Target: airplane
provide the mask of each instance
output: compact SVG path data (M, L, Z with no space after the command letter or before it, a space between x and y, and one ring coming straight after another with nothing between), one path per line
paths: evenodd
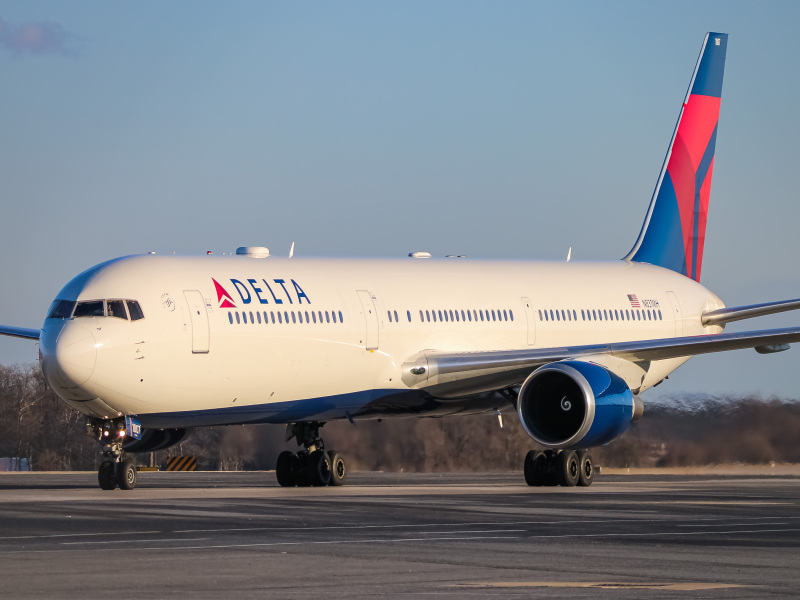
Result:
M339 486L346 482L349 467L344 455L326 447L319 431L327 421L516 412L526 433L545 450L531 450L524 459L523 472L527 485L590 486L596 473L589 449L613 441L643 414L642 392L659 384L693 355L748 348L764 353L781 352L800 339L800 327L723 333L726 323L800 308L800 299L729 308L700 282L728 34L706 34L638 239L624 259L602 262L558 261L488 261L455 257L436 260L420 251L398 259L315 259L271 257L266 247L240 247L234 256L161 256L151 253L113 259L88 269L68 282L54 299L40 330L1 325L0 334L39 341L41 369L48 384L65 403L87 415L87 431L101 443L103 458L97 477L101 489L134 489L137 469L130 455L170 447L195 427L262 423L287 424L287 441L294 439L301 450L279 454L275 473L280 486Z

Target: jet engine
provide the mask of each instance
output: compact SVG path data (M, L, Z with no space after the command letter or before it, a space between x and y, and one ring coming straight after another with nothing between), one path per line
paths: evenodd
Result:
M579 447L586 448L607 443L623 433L632 422L638 419L642 411L642 401L633 394L623 379L600 365L588 362L574 361L565 361L545 365L528 376L519 391L517 406L520 420L527 434L541 445L554 449Z
M123 451L134 453L151 452L165 449L183 440L187 435L187 429L157 429L143 428L141 434L141 439L128 438L123 444Z

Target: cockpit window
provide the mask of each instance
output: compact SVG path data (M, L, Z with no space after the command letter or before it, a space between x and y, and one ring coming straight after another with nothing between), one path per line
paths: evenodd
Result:
M78 302L74 312L74 318L85 317L104 317L104 308L102 300L94 300L90 301Z
M128 319L127 313L125 307L125 302L122 300L107 300L107 313L109 317L115 317L120 318L124 320Z
M132 300L128 300L126 301L131 321L139 320L144 318L143 313L138 301Z
M66 319L71 318L76 305L75 301L60 299L56 299L52 304L47 318L57 318Z

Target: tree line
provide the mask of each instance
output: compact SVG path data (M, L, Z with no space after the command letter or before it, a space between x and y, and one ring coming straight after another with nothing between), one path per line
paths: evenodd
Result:
M800 401L752 396L709 397L698 395L676 397L649 403L645 400L645 415L612 444L592 450L596 464L611 467L685 466L730 463L762 464L800 461ZM328 447L348 454L352 469L417 472L519 471L526 451L536 448L513 413L502 416L502 428L496 415L460 416L441 418L403 418L369 421L327 423L321 432ZM100 445L86 434L84 415L63 403L45 383L38 365L0 366L0 455L6 468L16 468L26 463L33 470L96 470L100 464ZM279 451L298 448L285 440L285 425L257 425L199 428L178 445L152 454L138 455L139 463L161 465L168 456L197 456L200 468L215 470L273 469Z

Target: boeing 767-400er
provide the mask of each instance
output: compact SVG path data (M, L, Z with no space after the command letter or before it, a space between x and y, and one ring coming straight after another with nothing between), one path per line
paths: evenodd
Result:
M424 252L399 260L276 259L265 248L241 247L235 256L184 257L145 255L117 258L86 270L66 284L54 301L40 330L0 326L0 333L39 341L44 378L64 401L87 415L87 428L102 444L104 459L98 473L102 489L135 487L136 465L125 455L165 448L181 440L191 427L259 423L287 424L287 432L303 449L280 454L275 472L280 485L342 485L348 473L344 456L325 449L319 430L327 421L516 411L527 434L547 450L529 452L523 464L528 485L590 485L594 471L588 448L609 443L643 412L639 393L657 384L693 355L746 348L763 353L783 351L800 338L800 328L722 333L728 322L800 308L800 299L728 309L700 280L727 40L727 34L709 33L705 38L639 238L624 259L610 262L513 262L423 259Z

